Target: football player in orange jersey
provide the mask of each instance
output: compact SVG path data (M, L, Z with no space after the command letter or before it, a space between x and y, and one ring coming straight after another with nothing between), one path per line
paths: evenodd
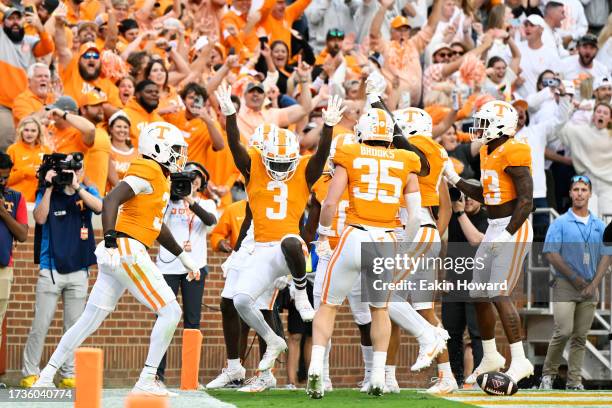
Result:
M413 258L424 257L433 259L439 256L441 248L441 237L444 233L450 220L451 206L447 185L442 179L444 166L449 157L444 148L432 139L433 126L431 116L422 109L411 107L394 112L394 119L405 137L427 157L431 171L426 177L418 177L422 206L419 211L420 219L420 228L416 238L415 247L410 254ZM448 333L442 327L434 312L433 291L413 291L412 296L412 305L428 322L436 327L438 344L436 350L439 373L435 384L425 392L436 394L446 394L457 390L458 386L451 369L448 353L442 343L449 338ZM404 316L410 311L405 310L410 306L402 299L398 299L389 306L390 317L393 323L391 340L388 356L388 365L386 369L386 386L390 392L400 392L395 378L395 365L396 355L399 349L399 327L412 331ZM410 272L412 280L419 282L433 283L437 277L437 269L427 268L422 264L415 270L406 272L406 278ZM427 358L431 348L421 347L419 357L411 370L416 371L429 366L431 359ZM398 233L401 237L402 227Z
M473 384L480 373L500 370L505 364L505 358L497 351L495 341L495 316L493 304L498 312L511 350L511 364L506 373L516 382L533 374L533 366L524 354L519 315L510 296L520 276L523 263L533 238L533 231L528 217L532 209L533 183L531 172L531 155L529 145L513 139L517 127L518 113L511 104L501 101L490 101L483 105L474 116L475 126L470 129L471 139L482 139L486 144L480 148L481 176L481 185L475 185L468 183L459 177L450 161L446 162L444 173L449 182L471 198L485 204L489 219L489 226L475 256L484 267L474 267L472 284L481 285L470 290L470 296L476 299L476 310L483 348L483 358L480 364L466 380L466 384Z
M393 140L393 122L391 116L383 109L372 109L360 117L355 129L358 144L346 144L335 152L334 162L335 168L333 178L321 210L318 232L317 253L331 253L328 237L335 234L331 226L333 218L343 193L348 187L349 205L346 211L346 226L331 257L325 274L320 307L317 311L313 324L313 343L308 378L307 392L311 398L322 398L324 394L323 369L325 350L333 331L336 312L359 277L361 269L361 244L369 242L395 242L394 230L396 215L399 209L401 194L406 198L408 212L409 238L413 239L418 227L418 211L421 202L416 174L421 168L419 157L414 153L403 150L390 148ZM385 380L384 368L390 333L390 324L386 302L370 302L370 311L372 318L370 334L373 346L372 368L369 393L382 396Z
M300 157L297 136L288 130L278 129L270 133L264 142L262 152L256 149L248 150L240 143L235 108L231 101L231 88L221 88L215 92L222 112L226 117L228 141L236 166L245 177L247 194L253 218L255 248L241 266L246 270L252 270L260 279L243 279L239 281L233 300L235 306L243 320L263 337L267 345L267 349L259 365L261 371L270 370L279 354L287 349L285 341L274 333L261 314L254 306L255 300L272 285L276 278L291 274L296 288L295 306L304 321L312 320L314 313L305 291L306 283L305 275L307 247L299 235L299 224L308 200L310 188L322 174L329 151L333 128L342 118L341 98L335 97L330 99L327 110L323 111L324 125L317 152L313 155Z
M243 263L253 251L255 243L250 205L247 198L245 217L241 225L239 236L233 251L222 265L225 281L221 296L221 307L224 338L227 352L227 365L218 376L206 385L207 390L242 385L245 379L246 371L240 361L243 350L242 343L248 336L248 327L245 328L234 305L233 298L236 293L239 280L253 279L253 271L243 268ZM272 310L278 292L272 285L256 299L255 306L263 315L268 325L272 326L274 319ZM254 380L238 390L246 392L261 392L276 385L276 381L271 370L263 370ZM276 125L262 124L256 128L249 141L249 149L253 148L262 149L264 141L270 133L279 131ZM259 336L260 354L267 349L263 339Z
M171 340L182 313L173 293L147 252L155 240L179 258L189 272L189 279L199 279L199 269L196 264L174 239L169 229L162 223L164 210L170 197L169 174L182 171L187 159L187 147L180 130L168 123L155 122L148 125L141 131L139 139L139 151L142 156L131 163L125 178L104 198L102 214L104 238L95 251L99 269L97 279L90 294L85 310L74 325L64 335L34 387L54 387L53 378L57 370L65 360L89 335L93 333L114 309L119 299L126 289L141 303L156 313L157 317L151 335L150 346L145 365L134 388L134 392L163 396L177 395L168 391L156 378L157 368Z

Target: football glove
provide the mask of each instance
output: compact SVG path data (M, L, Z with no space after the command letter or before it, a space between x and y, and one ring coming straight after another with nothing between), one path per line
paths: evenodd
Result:
M178 258L181 262L188 272L187 281L195 280L200 280L200 271L196 264L186 251L184 251L179 254Z
M97 246L94 253L97 259L97 263L99 267L105 267L114 270L121 265L121 258L117 247L111 248L107 248L104 241L101 241Z

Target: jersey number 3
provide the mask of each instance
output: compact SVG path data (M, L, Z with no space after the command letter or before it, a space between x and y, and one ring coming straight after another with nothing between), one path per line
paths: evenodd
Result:
M498 173L495 170L487 169L482 172L481 177L481 182L483 186L485 204L490 205L498 205L501 201L501 193Z
M404 163L390 160L377 160L373 158L359 157L353 161L353 168L360 169L367 166L367 172L362 173L361 181L367 184L367 191L362 191L356 187L354 189L354 196L365 201L373 201L378 199L379 202L387 204L395 204L399 202L399 198L401 194L402 180L389 174L389 169L395 169L402 170ZM382 187L383 184L392 187ZM387 193L392 190L392 194Z
M273 198L274 202L278 203L278 209L270 208L266 208L266 218L273 220L281 220L286 218L287 214L287 210L288 188L286 184L274 181L270 181L267 185L267 191L278 191Z

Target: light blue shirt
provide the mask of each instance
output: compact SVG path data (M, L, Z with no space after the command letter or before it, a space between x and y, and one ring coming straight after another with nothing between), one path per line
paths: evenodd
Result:
M589 219L587 224L580 222L570 208L566 213L559 217L549 226L545 240L543 253L559 253L564 260L574 272L588 282L593 280L597 266L602 256L607 255L612 255L612 246L608 247L603 245L603 235L606 224L589 211ZM555 273L556 277L565 278L561 273Z

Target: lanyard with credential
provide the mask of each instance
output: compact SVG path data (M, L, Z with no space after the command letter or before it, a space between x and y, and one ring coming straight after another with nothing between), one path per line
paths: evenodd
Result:
M184 242L183 246L183 250L186 252L191 252L192 249L190 240L193 223L195 217L195 213L190 210L188 204L185 208L185 212L186 216L190 211L192 213L188 224L188 237L186 241Z
M585 239L585 236L582 230L579 226L579 222L576 223L579 231L584 241L584 243L583 264L588 266L590 263L590 254L588 242L589 239L592 231L591 221L589 217L589 219L588 223L589 230L588 234ZM585 225L586 229L587 225Z

